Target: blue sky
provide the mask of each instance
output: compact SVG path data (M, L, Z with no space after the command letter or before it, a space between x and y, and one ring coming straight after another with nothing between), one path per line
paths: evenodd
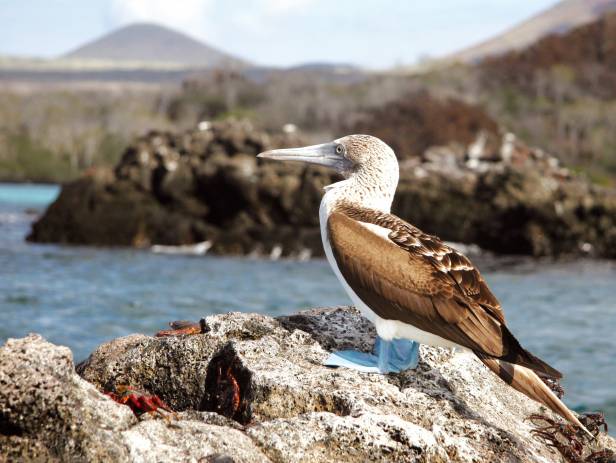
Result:
M372 68L384 68L399 64L412 64L422 57L443 55L483 40L554 4L554 0L204 0L0 0L0 54L51 57L60 55L117 27L137 21L157 22L180 30L223 50L260 64L286 66L305 62L324 61L350 63Z

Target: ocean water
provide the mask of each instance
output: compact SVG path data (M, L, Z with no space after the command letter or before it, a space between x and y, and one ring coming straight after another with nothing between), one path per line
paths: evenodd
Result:
M21 337L30 332L40 333L50 341L70 347L77 361L83 359L98 345L106 340L136 332L152 333L165 328L168 321L183 319L197 320L205 315L230 311L252 311L274 315L287 314L303 308L344 304L349 302L325 260L313 260L304 262L157 254L140 250L28 244L24 240L31 223L58 194L58 186L0 185L0 344L10 337ZM612 426L616 426L616 262L589 260L559 262L512 258L485 258L478 261L485 277L504 307L510 328L525 347L564 373L565 403L577 410L603 410Z

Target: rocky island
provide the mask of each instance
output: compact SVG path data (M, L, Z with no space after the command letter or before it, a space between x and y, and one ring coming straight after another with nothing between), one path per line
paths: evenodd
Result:
M60 196L34 225L28 239L36 242L147 247L154 245L186 245L208 241L213 253L241 255L317 256L322 254L317 213L323 186L335 181L332 173L315 167L265 162L254 158L259 152L279 146L299 146L306 143L293 134L272 135L254 129L248 121L227 121L204 124L202 129L180 133L151 133L141 138L128 148L114 170L94 170L81 178L63 186ZM470 121L459 136L455 130L437 141L447 144L427 148L414 156L399 148L401 175L393 211L425 231L450 241L476 244L485 249L500 253L546 256L581 254L610 258L616 257L616 192L594 185L564 168L556 158L538 149L528 147L512 134L503 132L479 118L485 128ZM426 147L434 136L421 132Z
M315 309L277 318L254 314L234 313L210 316L203 321L203 334L175 337L154 337L138 334L116 339L98 347L86 360L75 366L69 349L51 344L35 334L19 339L10 339L0 350L0 461L132 461L279 462L386 461L390 462L565 461L611 461L616 441L594 427L599 436L593 442L551 430L550 419L559 424L557 417L502 382L472 356L422 345L418 369L391 375L373 375L345 369L333 369L320 365L330 350L344 348L371 349L374 336L373 327L352 308ZM157 399L167 410L135 416L130 407L111 399L126 388ZM554 446L547 436L562 440L560 452Z

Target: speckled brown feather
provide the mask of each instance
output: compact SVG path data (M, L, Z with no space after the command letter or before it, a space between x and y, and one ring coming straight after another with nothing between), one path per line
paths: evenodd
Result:
M547 376L560 377L560 373L524 350L505 326L505 319L500 305L473 264L462 254L389 213L399 178L398 162L392 149L379 139L368 135L350 135L326 144L290 150L276 150L260 154L261 157L309 162L335 168L346 180L327 186L319 214L323 236L332 245L325 248L328 259L353 298L358 297L382 319L398 320L472 350L486 366L513 387L550 408L581 427L579 421L542 381L533 370Z
M502 308L478 271L467 257L445 244L434 236L428 235L394 215L343 202L338 204L328 219L329 238L336 261L343 276L363 302L381 318L401 321L470 349L482 355L525 366L544 375L557 378L562 376L559 372L523 349L507 328ZM367 231L361 222L389 229L388 239Z

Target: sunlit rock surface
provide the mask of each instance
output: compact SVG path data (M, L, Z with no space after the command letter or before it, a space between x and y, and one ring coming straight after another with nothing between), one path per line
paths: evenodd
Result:
M472 356L422 346L420 366L414 371L387 376L366 374L346 369L333 369L320 365L330 350L344 348L370 349L374 334L370 324L352 308L318 309L276 319L262 315L235 313L207 317L208 331L198 335L169 338L132 335L102 345L74 371L70 352L66 348L55 346L35 335L7 342L0 350L0 460L181 461L253 462L476 461L561 461L560 456L531 434L532 425L525 419L532 413L545 412L539 405L505 385ZM138 421L127 406L116 403L101 393L125 384L158 396L177 412L174 417L143 416ZM602 434L596 446L616 448L616 442Z

